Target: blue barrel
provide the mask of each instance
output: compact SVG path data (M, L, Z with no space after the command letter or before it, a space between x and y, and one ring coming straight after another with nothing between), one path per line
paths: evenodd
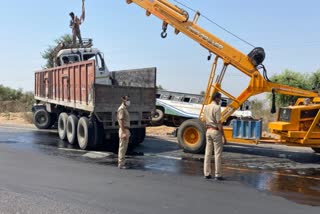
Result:
M258 120L246 119L248 120L242 119L236 119L232 121L232 129L233 127L232 134L233 138L248 139L258 140L261 138L262 128L262 120Z

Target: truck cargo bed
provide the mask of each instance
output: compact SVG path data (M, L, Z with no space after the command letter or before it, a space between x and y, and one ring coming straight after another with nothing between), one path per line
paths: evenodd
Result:
M58 67L41 71L35 72L35 99L39 102L65 107L77 111L83 111L95 114L100 121L106 126L117 126L116 112L121 103L121 97L125 95L129 95L131 100L131 105L129 109L131 118L131 122L133 126L140 126L148 123L151 118L151 113L155 108L156 80L156 68L135 69L111 72L112 81L112 85L95 84L95 61L87 61L65 66Z

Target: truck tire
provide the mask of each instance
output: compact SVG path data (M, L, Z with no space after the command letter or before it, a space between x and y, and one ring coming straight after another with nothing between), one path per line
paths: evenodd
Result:
M129 145L134 146L136 146L140 144L144 141L146 133L146 128L144 127L142 128L136 128L130 129L131 135Z
M151 124L154 126L158 126L163 125L164 113L161 109L156 109L155 113L152 118L151 120Z
M61 113L60 114L58 120L58 133L61 140L66 140L67 138L67 126L68 114L63 112Z
M79 147L84 150L86 150L90 148L92 140L92 131L90 128L90 123L88 118L86 117L81 117L78 123L77 130L77 135Z
M49 112L48 112L44 109L39 109L35 111L33 115L33 122L35 126L39 129L47 129L51 127L51 116Z
M202 123L199 119L191 119L184 121L179 128L177 136L179 145L186 152L196 154L203 153L205 149L206 143L206 139L205 135L206 131L203 121Z
M137 144L139 144L143 143L146 135L146 128L144 127L142 128L137 128L137 134L138 134L136 138Z
M57 114L55 113L50 113L51 119L50 127L48 128L51 128L55 126L58 118L57 119Z
M318 147L312 147L312 149L313 149L315 153L320 153L320 148Z
M71 116L70 114L67 120L67 136L68 142L72 145L76 143L77 141L77 133L78 119L75 115L71 114Z
M118 153L119 143L119 136L118 131L116 132L111 134L110 136L110 140L107 145L106 144L108 150L113 152L114 153Z
M93 148L98 147L103 145L105 138L105 133L104 128L102 123L96 120L92 120L90 123L90 127L88 127L92 129L92 142L90 148Z

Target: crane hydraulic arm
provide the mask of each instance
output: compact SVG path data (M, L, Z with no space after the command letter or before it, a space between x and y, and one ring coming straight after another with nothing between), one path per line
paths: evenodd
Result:
M216 57L213 64L206 92L204 105L205 105L211 102L213 93L219 91L234 101L222 112L222 121L224 121L245 101L251 96L266 92L278 93L303 97L317 97L319 94L312 92L271 82L267 78L266 73L262 76L258 70L262 68L265 72L264 66L262 65L265 55L263 48L256 48L247 55L241 52L199 26L197 23L201 15L197 11L192 21L189 20L189 14L184 10L166 0L126 0L127 4L134 3L146 10L146 15L149 16L152 14L163 21L161 37L164 38L167 36L167 28L170 24L174 29L175 34L182 33L198 43L209 51L210 56L212 52ZM231 65L242 72L250 78L249 86L236 97L230 94L221 88L221 84L226 72L228 65ZM220 73L215 80L215 76L218 60L222 60L223 65ZM203 115L201 111L200 116Z

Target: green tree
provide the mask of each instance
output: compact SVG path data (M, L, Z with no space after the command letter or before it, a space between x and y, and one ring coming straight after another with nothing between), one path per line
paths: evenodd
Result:
M161 86L163 85L159 85L155 87L160 90L166 90Z
M23 95L22 89L17 89L19 90L12 89L8 87L6 87L2 85L0 85L0 101L12 101L21 99L21 98Z
M319 90L320 86L320 70L315 71L317 72L312 73L309 77L309 82L312 88L316 90Z
M274 75L269 79L273 82L290 86L297 88L308 90L311 90L312 88L310 81L309 75L303 74L294 71L288 70L286 70L280 74L276 75ZM277 94L276 97L276 102L278 106L286 106L295 101L298 97L294 96L285 95L281 94ZM271 100L271 94L267 97Z
M43 58L47 61L45 66L42 67L46 68L52 68L54 65L54 59L56 54L54 50L57 45L63 42L65 44L68 46L72 44L72 36L68 34L66 34L55 40L54 41L54 45L50 45L42 54L41 52L42 58Z

